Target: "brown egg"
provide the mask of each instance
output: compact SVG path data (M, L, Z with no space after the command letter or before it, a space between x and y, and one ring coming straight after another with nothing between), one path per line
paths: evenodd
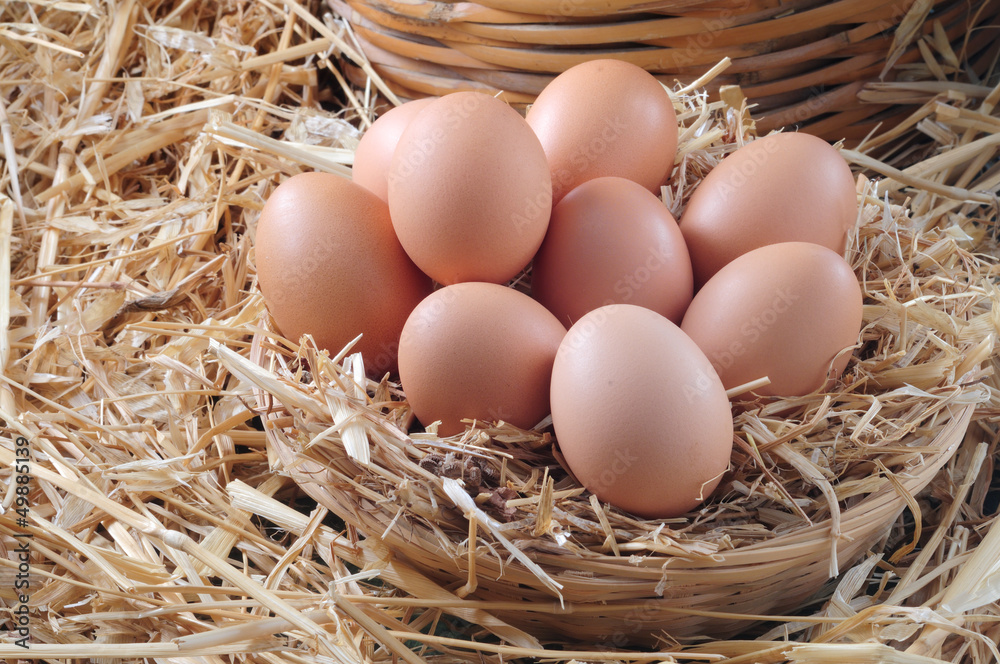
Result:
M800 396L830 386L843 372L851 356L850 347L857 343L862 321L862 292L852 268L836 252L812 243L794 242L769 245L746 253L724 267L696 294L682 322L682 328L708 356L727 390L767 376L771 384L754 391L761 395Z
M388 203L388 174L393 153L404 130L418 113L433 101L432 97L412 101L393 108L383 114L366 130L356 148L352 170L353 181L371 191L384 201Z
M400 381L414 414L425 426L440 419L439 435L451 435L463 431L463 418L492 422L501 420L523 428L533 427L549 413L549 386L554 356L566 330L550 312L526 295L507 286L478 282L464 282L437 290L418 305L408 319L402 333L399 356Z
M416 116L403 133L393 157L389 179L389 205L394 226L403 248L423 271L444 285L471 280L505 284L527 265L543 240L551 210L551 183L545 155L537 138L517 111L489 95L473 92L458 92L434 101Z
M637 516L654 519L676 517L694 509L714 491L727 468L733 446L733 422L728 398L709 360L682 330L664 317L646 308L618 303L593 310L572 326L560 346L553 367L551 389L552 420L559 449L574 476L600 499Z
M648 307L679 324L693 294L693 282L689 256L677 223L665 206L657 197L635 182L617 177L603 177L587 181L569 193L555 206L545 239L533 262L531 279L532 295L568 326L591 310L607 304L628 303Z
M655 193L669 177L674 163L678 139L678 124L670 95L653 75L633 64L613 59L597 59L574 66L559 75L545 87L527 113L527 121L542 142L552 172L553 200L556 204L568 192L588 180L604 176L617 176L632 180Z
M750 250L770 244L794 241L813 242L842 254L848 235L857 218L857 200L855 183L848 164L833 147L821 139L807 134L790 132L770 135L747 144L724 159L705 177L692 195L680 219L680 228L689 247L697 289L727 263Z
M259 285L273 319L284 336L296 342L304 334L311 334L319 347L336 354L358 335L364 335L353 349L362 352L369 375L376 376L395 369L400 331L410 312L432 289L431 281L412 264L394 235L386 204L369 191L337 175L316 172L296 175L282 182L267 199L256 228L255 253Z

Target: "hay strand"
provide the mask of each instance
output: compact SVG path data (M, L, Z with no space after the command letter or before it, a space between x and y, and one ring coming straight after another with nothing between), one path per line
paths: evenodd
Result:
M13 2L0 5L0 145L0 313L6 333L0 341L0 547L1 659L10 660L266 662L563 661L988 661L998 640L996 512L991 485L999 438L995 343L999 329L995 231L997 99L995 83L891 80L865 90L877 103L904 97L921 108L897 130L875 131L848 156L859 173L860 222L851 258L866 294L863 343L842 385L829 394L762 405L739 401L737 453L718 500L688 518L650 524L602 504L559 470L550 430L481 423L452 440L413 430L398 384L369 381L352 349L320 354L310 339L285 340L273 331L255 283L253 237L261 206L278 181L298 171L319 168L347 176L359 134L394 97L385 66L365 60L352 26L314 2L127 0L107 3ZM732 82L741 62L709 62L683 82L667 81L683 128L677 170L663 198L677 215L705 173L755 132L743 88L728 87L724 101L710 102L701 89ZM948 78L963 56L943 18L914 32L912 67ZM29 539L30 648L16 644L18 542ZM17 521L18 435L30 443L29 512ZM525 18L511 9L454 5L439 10L500 25ZM302 478L337 469L336 506L310 497ZM477 469L481 484L433 473L432 457ZM685 600L682 590L707 577L714 587ZM807 579L797 582L790 571L808 556ZM730 626L704 641L705 626ZM716 600L730 588L740 589L733 601ZM795 600L775 607L771 592ZM840 578L830 582L832 551Z

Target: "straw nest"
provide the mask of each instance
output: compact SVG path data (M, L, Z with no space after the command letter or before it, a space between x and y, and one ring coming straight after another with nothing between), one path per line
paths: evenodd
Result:
M366 55L395 92L405 97L441 94L457 90L501 91L511 103L529 103L555 74L590 58L611 57L628 60L654 73L669 87L677 80L688 83L724 57L733 58L733 67L706 85L713 96L722 85L740 85L755 105L754 112L763 132L797 123L830 140L860 140L877 125L899 121L911 110L885 99L878 87L882 81L948 80L978 83L996 59L1000 3L951 0L900 2L893 0L801 0L778 2L763 0L482 0L476 3L446 3L421 0L328 0L328 4L348 18Z
M433 431L408 433L410 414L404 397L388 377L377 383L364 380L363 359L347 350L331 360L312 349L259 333L250 357L265 368L257 372L233 352L218 351L222 365L257 385L274 461L314 498L365 536L355 551L343 554L356 565L375 564L385 551L459 596L495 603L489 614L536 637L628 645L705 636L726 636L745 629L747 623L720 615L786 612L801 606L831 577L872 549L882 551L891 524L958 448L975 408L990 398L981 381L994 344L994 260L974 253L987 230L975 220L958 217L942 224L892 204L862 176L858 228L848 254L864 287L866 303L862 339L842 383L833 392L766 403L739 403L736 409L737 449L720 489L709 503L684 519L645 522L601 503L564 472L547 421L527 432L502 423L472 423L463 435L441 439ZM741 109L707 101L698 84L674 92L682 128L678 164L665 197L678 218L691 191L718 160L751 138L752 126ZM403 578L397 585L413 594L419 582ZM511 632L495 626L497 636L511 637Z
M355 384L364 371L270 333L253 277L252 234L262 203L279 180L309 167L343 173L384 84L375 76L370 90L347 87L337 66L341 56L370 71L343 26L296 2L130 0L98 4L10 2L0 7L0 275L2 443L0 541L1 658L93 661L254 662L503 660L857 662L984 661L997 653L1000 537L992 488L998 398L989 349L997 329L994 242L998 91L984 86L901 85L896 92L927 101L910 123L868 142L893 146L892 165L852 151L845 155L875 179L863 179L865 213L852 257L868 293L865 337L842 389L828 395L739 411L740 444L725 491L695 518L653 526L594 503L560 475L545 434L487 426L453 441L405 431L406 407L392 382ZM755 614L760 596L727 609L682 607L668 620L723 621L728 631L766 619L766 630L736 641L659 642L657 650L628 648L629 642L669 635L646 624L670 601L684 601L672 567L719 565L748 550L761 552L746 571L762 570L797 536L787 553L818 556L813 577L826 579L835 546L840 569L863 557L810 603L799 599L793 615ZM699 175L748 134L735 90L729 105L707 105L694 88L674 91L690 133L669 202L676 210ZM351 506L337 518L298 487L311 460L343 477L324 491ZM600 594L614 612L631 603L640 627L602 639L593 622ZM849 516L873 497L891 503L861 525ZM608 577L627 568L648 576L608 593ZM523 584L509 600L489 595L507 578ZM15 642L25 613L28 650ZM552 635L581 624L571 639ZM31 463L18 461L24 439ZM27 540L27 572L19 568Z

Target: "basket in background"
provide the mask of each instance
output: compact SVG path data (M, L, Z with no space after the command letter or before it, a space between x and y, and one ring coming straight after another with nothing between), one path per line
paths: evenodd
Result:
M373 67L401 98L413 98L462 90L502 91L511 104L529 104L553 76L571 66L590 59L612 57L632 62L656 74L668 87L688 83L726 56L733 65L707 88L715 96L721 86L739 85L750 102L761 133L792 125L831 140L859 140L880 124L889 127L911 111L899 103L866 103L859 97L867 83L884 80L969 81L976 83L992 74L1000 47L1000 0L973 2L966 0L747 0L484 0L478 4L406 0L328 0L330 6L350 23Z

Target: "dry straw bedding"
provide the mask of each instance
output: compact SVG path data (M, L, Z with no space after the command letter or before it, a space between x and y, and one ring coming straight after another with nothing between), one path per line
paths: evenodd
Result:
M862 220L851 257L866 290L866 331L841 389L828 395L739 409L733 470L720 494L697 517L659 528L593 502L558 471L547 433L488 427L452 441L407 431L407 412L393 383L353 383L364 372L273 334L254 283L252 234L263 200L282 178L308 168L345 173L360 131L371 121L379 82L352 91L337 73L339 57L363 64L344 25L299 2L9 2L0 7L0 126L2 130L0 311L8 332L0 341L3 499L0 517L0 620L16 625L18 542L30 534L30 650L4 635L0 657L89 661L282 662L485 659L677 660L747 662L986 661L996 655L999 545L990 486L997 441L993 342L1000 325L995 254L999 89L973 83L883 84L878 93L925 102L907 124L869 140L882 162L860 149L844 153L861 170ZM753 639L658 644L654 651L593 643L585 612L539 611L516 627L517 611L489 593L467 569L499 564L544 588L553 562L641 555L701 560L785 536L806 521L831 525L823 555L855 534L837 530L837 520L878 483L889 481L908 508L894 526L891 514L873 541L854 553L858 563L794 616L773 616ZM677 211L703 172L748 135L737 94L711 105L694 88L674 91L686 128L679 171L664 198ZM450 584L419 567L428 542L391 554L379 542L405 530L432 532L463 573ZM354 506L335 518L296 484L298 461L313 458L347 476L330 491ZM17 522L17 437L30 442L28 524ZM937 455L933 446L966 417L971 421L965 440ZM927 462L942 466L918 495L905 488ZM555 633L576 623L583 634L570 642ZM385 528L366 533L349 524L381 521ZM345 450L372 455L365 470ZM513 553L545 563L536 573Z

